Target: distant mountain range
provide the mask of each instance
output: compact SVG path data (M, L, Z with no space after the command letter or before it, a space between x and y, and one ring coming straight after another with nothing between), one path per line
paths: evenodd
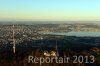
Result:
M100 21L0 21L0 24L5 24L3 25L10 24L24 24L28 25L37 24L63 24L68 23L69 24L82 23L89 23L87 24L92 23L97 23L95 24L100 23Z

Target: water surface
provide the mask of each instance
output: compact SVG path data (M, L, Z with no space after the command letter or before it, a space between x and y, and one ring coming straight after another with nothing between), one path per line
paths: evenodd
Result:
M73 36L85 36L96 37L100 37L100 32L75 32L71 31L73 32L38 32L44 34L56 35L60 35Z

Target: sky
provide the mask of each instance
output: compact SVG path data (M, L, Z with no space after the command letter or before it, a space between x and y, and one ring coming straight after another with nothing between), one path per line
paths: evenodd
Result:
M82 20L95 20L100 21L100 0L0 0L0 20L26 20L41 21L67 21Z

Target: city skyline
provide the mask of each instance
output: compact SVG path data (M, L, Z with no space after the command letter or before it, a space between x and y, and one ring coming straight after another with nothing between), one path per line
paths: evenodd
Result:
M14 21L12 20L17 21L29 21L27 20L32 21L100 21L100 13L99 15L100 7L99 9L100 3L99 5L100 1L98 0L12 0L6 1L8 0L3 0L1 1L0 2L0 21Z

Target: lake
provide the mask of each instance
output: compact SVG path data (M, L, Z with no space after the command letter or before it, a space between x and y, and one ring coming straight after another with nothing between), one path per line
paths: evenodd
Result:
M75 32L71 31L73 32L38 32L44 34L56 35L60 35L73 36L79 36L77 37L81 36L82 37L86 36L89 37L87 36L94 37L100 37L100 32Z

